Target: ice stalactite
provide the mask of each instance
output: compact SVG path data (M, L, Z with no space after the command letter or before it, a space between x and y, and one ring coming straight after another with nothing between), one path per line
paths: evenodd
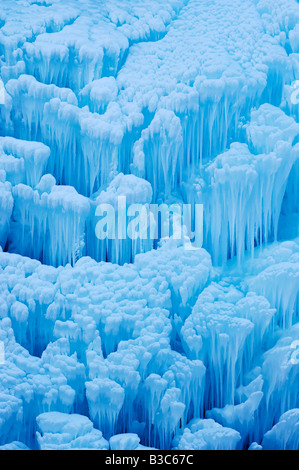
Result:
M90 113L86 107L82 109L54 99L45 105L42 129L43 140L52 148L53 157L49 165L50 172L54 174L61 183L74 185L80 193L89 196L103 185L109 183L118 169L120 157L120 148L124 134L125 123L117 123L117 116L119 116L119 109L117 105L111 106L103 116Z
M8 81L7 87L8 91L13 98L14 107L12 113L12 119L14 123L16 132L21 139L40 140L51 147L51 156L48 163L47 170L54 175L60 184L72 184L81 194L90 195L111 179L111 174L117 170L120 157L120 147L126 126L124 122L116 123L120 113L118 106L110 106L104 116L90 113L87 108L81 109L77 107L77 98L71 90L58 88L54 85L45 85L36 81L33 77L24 75L17 80ZM111 124L115 122L115 127Z
M185 409L185 405L180 401L180 389L174 388L169 388L166 392L162 399L160 403L160 407L157 414L157 423L159 442L159 447L166 449L170 448L173 437L180 424L180 420L182 419Z
M202 362L198 360L190 360L184 357L185 356L169 349L161 349L153 359L150 365L150 370L154 370L158 371L162 378L166 379L170 384L172 383L181 390L180 401L185 404L185 408L183 416L181 418L182 425L184 425L189 421L190 415L196 418L203 417L205 384L206 369Z
M298 321L299 311L299 259L298 254L294 253L286 262L279 263L267 268L255 277L247 281L251 289L259 293L267 298L272 306L277 309L276 322L283 328L288 328Z
M195 178L193 185L184 184L185 199L190 203L204 203L204 217L205 245L211 252L214 260L217 264L221 264L229 258L236 256L239 264L244 257L245 252L249 251L253 255L255 245L264 245L269 241L277 239L280 217L286 192L292 193L292 183L298 163L299 153L298 144L291 146L298 133L299 128L296 122L284 114L281 110L269 105L263 105L259 110L252 113L252 120L247 130L249 139L249 146L256 152L266 152L257 155L250 152L247 144L233 143L228 151L220 155L210 164L206 166ZM231 202L227 204L228 197Z
M14 185L22 183L32 187L36 186L45 172L50 154L50 149L42 143L15 139L10 137L0 137L0 169L6 171L6 179Z
M254 327L251 322L236 315L232 304L222 305L216 302L214 306L206 304L201 309L198 305L198 313L194 310L191 317L187 319L182 329L182 334L183 346L186 351L192 357L196 359L201 359L207 367L207 371L206 386L207 390L206 397L206 407L215 406L221 407L225 403L234 403L234 395L233 391L240 374L240 361L242 361L243 349L246 338L250 335Z
M50 175L45 175L35 189L22 184L15 186L13 192L15 203L13 217L13 229L10 233L9 245L11 250L15 250L22 254L30 254L33 258L42 260L46 264L57 266L76 262L82 255L84 248L85 225L90 209L90 204L88 199L81 196L71 187L55 185L55 179Z
M274 347L265 353L262 371L264 382L263 392L265 396L265 400L260 425L262 433L268 431L274 423L278 422L281 415L291 409L298 407L298 392L297 388L298 378L298 356L299 330L298 323L285 332Z
M289 175L287 183L280 216L278 230L278 240L284 240L290 238L290 237L295 238L299 235L299 193L297 189L297 184L299 180L299 159L297 159Z
M13 200L12 191L12 187L10 183L6 179L6 175L4 170L0 170L0 246L4 249L6 245L10 227L10 222L14 204Z
M265 77L258 73L254 79L249 79L248 82L241 80L233 82L225 77L221 77L221 73L216 67L210 76L204 77L200 76L196 78L193 88L185 90L179 88L172 101L170 96L167 100L168 104L180 118L183 130L184 141L183 146L183 166L186 171L185 179L205 163L226 149L231 141L242 137L242 131L241 120L248 118L251 108L259 104L265 84ZM246 89L246 100L243 94Z
M97 261L107 261L119 264L134 261L136 255L146 251L150 251L153 247L153 240L148 239L150 224L150 204L152 200L152 189L150 183L133 175L123 175L121 172L110 184L106 190L101 192L92 204L91 215L87 225L87 243L86 250L87 254ZM129 223L135 218L136 224L136 231L130 229Z
M0 76L0 103L1 101L0 108L0 136L10 135L13 131L13 124L11 120L12 103L12 99L10 95L8 93L1 78L1 73Z
M140 140L136 142L133 152L133 172L137 175L148 180L152 185L154 193L155 198L159 192L164 191L169 194L173 188L177 186L178 182L182 177L183 168L181 159L182 149L182 131L179 118L171 111L161 109L158 112L148 128L142 131Z
M78 101L74 93L70 89L56 87L55 85L46 85L39 82L33 77L28 75L21 75L17 80L13 79L6 84L7 93L12 97L12 108L11 115L15 131L15 136L22 139L29 140L38 141L42 140L41 128L43 120L44 104L52 99L57 98L70 104L77 105Z
M235 401L234 390L238 382L242 382L244 374L250 369L254 355L262 349L266 335L270 330L275 312L265 298L256 296L253 292L245 295L233 286L212 284L200 294L191 314L181 328L180 334L183 347L189 357L202 360L207 368L206 381L205 408L220 407L225 403L233 405ZM259 318L262 310L263 318Z
M240 448L241 436L238 431L222 426L211 419L200 420L196 419L190 422L184 430L183 434L178 434L173 441L173 450L217 450L236 450Z
M115 382L108 379L95 379L91 382L86 382L86 393L91 417L98 427L104 433L104 437L109 438L115 433L118 416L123 405L125 393L122 387Z
M0 376L0 394L4 392L12 398L6 397L7 409L7 415L5 421L9 422L10 413L13 413L14 404L18 399L18 418L16 421L15 433L19 435L15 438L24 442L32 448L35 444L34 440L35 422L35 417L41 413L54 410L59 411L63 410L67 413L71 413L73 409L75 397L75 392L71 387L67 385L67 381L60 369L51 368L51 364L43 363L41 359L31 356L28 352L15 342L10 320L11 319L5 318L0 321L0 339L4 342L5 350L5 363L1 365Z
M203 163L227 148L228 142L237 137L239 132L239 119L243 114L248 115L253 103L259 103L259 90L251 89L252 98L248 98L247 105L240 103L237 114L235 102L242 96L242 84L236 84L234 88L223 80L218 79L202 80L198 79L194 84L193 88L185 86L178 87L177 91L161 101L166 109L159 108L149 126L141 132L141 138L134 144L132 171L139 176L144 177L152 184L155 196L160 193L170 194L171 189L177 189L186 178L196 172ZM247 109L242 110L242 106ZM217 139L212 137L217 135Z

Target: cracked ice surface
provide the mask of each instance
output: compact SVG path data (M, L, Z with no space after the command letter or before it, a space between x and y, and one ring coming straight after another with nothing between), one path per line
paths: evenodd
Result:
M294 0L104 0L97 2L90 0L7 0L1 2L0 21L0 449L62 449L141 450L152 448L184 450L209 449L298 449L299 315L299 190L299 122L297 81L299 77L299 4ZM130 204L190 203L204 204L204 247L198 250L188 250L176 239L102 242L96 238L96 208L99 203L115 206L120 195Z

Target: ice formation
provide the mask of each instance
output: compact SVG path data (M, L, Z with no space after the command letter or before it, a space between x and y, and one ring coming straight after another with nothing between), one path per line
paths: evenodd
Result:
M44 174L50 154L50 149L46 146L38 142L28 142L8 137L0 137L0 169L5 171L7 180L14 185L22 183L33 187L39 183L41 178Z
M152 449L193 450L298 449L299 317L299 6L296 0L218 0L210 3L203 0L112 0L99 3L89 0L5 0L0 9L0 450L55 449L141 450ZM196 204L203 204L203 247L195 247L171 233L154 238L100 237L104 214L113 213L108 229L119 231L124 208L153 205L189 204L193 216ZM152 223L150 211L146 222Z
M210 419L198 420L191 421L189 425L184 430L183 435L175 437L173 444L175 450L234 450L238 449L238 445L240 444L241 438L240 434L235 430L223 427L221 425Z
M298 414L299 410L298 409L294 409L289 411L282 415L278 423L269 431L265 435L262 443L263 449L268 450L288 450L297 449L299 444Z
M103 437L101 432L98 430L93 428L93 424L87 417L74 414L70 415L57 412L43 413L37 417L37 423L39 431L37 433L37 439L40 450L80 450L85 449L104 450L109 448L108 443Z
M136 254L146 251L150 251L153 247L153 240L128 238L126 232L122 228L123 210L127 213L128 207L136 204L141 205L149 212L149 206L152 201L152 189L149 182L133 175L126 175L119 173L111 182L106 190L101 192L98 196L93 198L91 205L91 212L89 222L86 229L87 234L86 238L87 254L97 261L108 261L121 264L134 261ZM103 216L111 211L111 207L115 211L111 225L104 230L105 234L107 233L107 238L103 238L98 232L98 223L102 228L101 221ZM108 238L110 230L115 234L115 238ZM148 213L145 220L149 224ZM125 220L124 229L127 224Z
M18 253L40 259L46 264L57 266L75 262L82 254L84 247L84 239L86 222L90 209L90 204L88 199L78 194L74 187L62 186L57 186L54 176L44 175L35 189L22 184L17 185L13 188L14 208L12 219L12 225L8 245L8 250L13 251L16 246Z

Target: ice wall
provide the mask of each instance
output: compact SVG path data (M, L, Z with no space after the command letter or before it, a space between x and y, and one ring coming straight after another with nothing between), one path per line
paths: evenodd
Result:
M87 227L87 254L97 261L107 261L120 264L134 261L136 254L151 250L153 247L153 240L148 239L150 220L149 210L152 199L152 189L150 184L146 181L133 175L125 175L120 173L113 180L105 191L102 191L92 202L91 215ZM138 236L139 230L139 223L130 230L130 224L137 216L137 212L141 207L143 205L144 216L140 220L141 227L140 234L142 231L142 224L144 224L143 234L143 239ZM135 205L135 211L130 212L129 207Z
M147 449L204 450L291 448L298 447L298 234L299 209L298 40L299 6L295 0L246 0L207 2L203 0L102 1L78 0L8 0L1 5L0 22L0 449L82 449L143 450ZM190 249L190 244L161 235L162 240L99 240L101 216L98 207L113 208L120 218L119 198L126 198L127 204L204 204L204 247Z
M2 169L0 172L0 246L5 248L10 228L10 219L12 214L13 208L13 203L14 205L12 194L12 188L10 183L6 181L6 174Z
M78 194L73 187L61 186L56 186L54 177L45 174L35 189L22 184L16 185L13 190L14 202L14 210L12 218L12 226L9 239L9 250L28 255L45 263L56 266L73 263L82 256L84 248L85 223L90 211L90 204L88 199Z
M0 137L0 169L5 171L7 180L14 185L22 183L32 187L36 186L45 172L48 160L50 156L50 149L46 146L39 142L25 141L20 140L9 137Z

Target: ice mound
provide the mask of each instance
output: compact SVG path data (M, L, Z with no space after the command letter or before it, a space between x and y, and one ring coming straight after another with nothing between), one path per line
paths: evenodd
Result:
M180 436L176 436L173 442L173 450L237 450L240 443L241 438L240 434L236 431L222 426L211 419L207 419L205 420L197 420L191 421L187 428L185 428L183 434Z
M40 414L36 419L38 428L37 436L37 440L40 450L84 450L82 449L106 450L109 448L109 444L103 437L101 431L94 429L92 423L87 417L73 414L69 415L63 413L53 412Z
M135 261L135 265L140 272L141 277L149 280L157 278L168 284L172 297L173 312L176 313L186 312L190 308L196 297L205 286L209 279L212 267L210 255L205 250L201 249L193 251L188 251L182 246L176 246L176 240L169 240L159 249L143 254L138 255Z
M227 258L236 255L240 262L247 250L252 252L256 243L262 244L267 243L273 234L277 234L280 210L288 176L292 167L290 163L298 158L298 148L291 149L287 146L283 146L274 153L255 156L249 152L247 145L243 144L233 144L230 150L224 154L217 157L215 161L206 169L210 177L212 194L206 196L207 214L206 223L210 231L207 235L207 242L213 251L215 260L218 263ZM231 202L228 207L223 200L223 194L230 194ZM241 195L237 199L238 203L234 205L235 194ZM290 154L289 159L284 159L286 154ZM271 173L267 170L271 166ZM229 248L227 253L226 249L227 244ZM274 196L274 187L276 191Z
M118 93L118 87L116 81L114 77L104 77L97 80L92 81L85 86L79 95L79 102L81 107L88 106L91 112L96 113L102 114L106 111L108 106L111 101L115 101L117 97Z
M114 435L116 436L111 437L109 441L111 451L112 450L137 450L135 451L144 450L150 450L154 448L152 448L146 447L139 444L140 443L140 439L138 435L130 433L125 433L127 434Z
M250 145L251 145L256 153L269 153L275 150L278 141L285 141L292 145L294 141L299 135L299 125L293 118L288 116L280 109L269 104L263 104L258 110L252 111L250 124L247 128L247 134Z

